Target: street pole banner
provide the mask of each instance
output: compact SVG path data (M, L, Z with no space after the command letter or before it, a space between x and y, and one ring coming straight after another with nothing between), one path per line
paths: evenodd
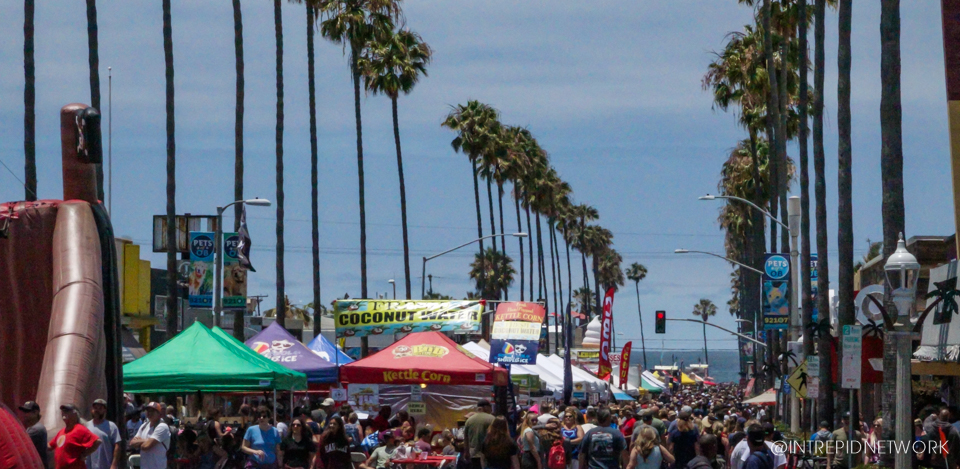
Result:
M790 261L788 255L775 253L766 253L762 278L762 295L763 329L768 330L780 329L784 330L788 329L790 314Z
M523 302L507 302L498 304L491 333L489 362L496 364L535 364L539 348L539 341L542 322L546 314L544 308L540 304Z
M221 252L223 253L222 306L223 310L246 310L247 285L247 270L240 264L238 246L240 242L240 237L238 233L223 233L223 243Z
M842 365L841 386L842 389L860 389L861 385L861 367L862 335L862 326L858 325L844 325L842 329L842 357L841 361Z
M246 215L245 204L241 204L241 219L238 233L237 256L239 263L246 269L255 273L256 271L249 259L252 241L249 235L246 220Z
M621 351L621 356L619 364L619 379L619 387L622 389L626 388L629 372L629 362L632 349L632 341L628 341L623 347Z
M612 367L609 355L610 354L612 330L612 308L615 289L609 288L606 292L603 302L602 311L599 364L597 377L602 380L606 380L610 378Z
M190 245L189 245L191 265L188 283L188 291L189 307L194 308L213 308L214 256L215 248L214 244L215 232L190 232Z
M348 300L337 300L334 304L334 315L337 338L433 331L461 333L470 333L478 330L485 301L409 300Z
M811 295L812 307L812 322L818 322L819 318L818 313L818 298L819 294L818 285L818 254L810 254Z

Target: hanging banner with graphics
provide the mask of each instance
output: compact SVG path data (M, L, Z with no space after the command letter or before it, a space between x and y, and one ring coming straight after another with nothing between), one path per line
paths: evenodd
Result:
M545 309L540 305L535 303L519 302L508 302L498 304L491 333L489 362L496 364L535 364L539 349L539 341L542 323L545 316Z
M789 326L790 306L790 261L787 254L766 253L762 279L762 295L763 329L767 330L780 329L786 330Z
M356 405L351 407L355 410L358 409L365 412L375 412L379 410L379 384L348 384L348 400L356 403Z
M334 314L337 337L360 337L374 335L389 335L401 333L436 331L441 332L470 333L478 330L485 301L409 300L348 300L336 300Z
M811 292L812 310L812 322L819 322L818 309L818 298L819 294L818 285L818 254L811 254L810 259Z
M602 380L609 379L612 371L612 367L610 359L610 355L612 328L612 308L614 296L614 289L612 287L606 291L604 298L602 307L601 328L599 365L597 377Z
M240 264L238 247L241 237L236 233L223 233L223 240L222 251L223 255L222 304L223 310L246 310L247 283L247 269Z
M623 347L621 351L621 357L619 363L620 376L619 385L620 389L625 389L627 385L629 370L629 362L632 349L632 341L628 341Z
M215 233L192 231L190 235L190 268L188 280L188 291L189 307L194 308L213 308L214 272L214 255L215 247L214 243Z

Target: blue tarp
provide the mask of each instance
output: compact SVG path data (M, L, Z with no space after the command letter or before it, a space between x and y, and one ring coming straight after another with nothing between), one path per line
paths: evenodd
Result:
M627 394L621 390L615 388L611 388L612 393L615 400L620 401L635 401L636 399Z
M321 357L330 362L342 365L353 362L354 360L337 347L336 347L323 336L318 334L307 346L308 348L312 350Z
M318 354L309 349L283 328L278 323L274 322L255 336L249 339L245 344L261 355L290 369L306 374L308 383L332 383L338 380L338 366L324 359Z

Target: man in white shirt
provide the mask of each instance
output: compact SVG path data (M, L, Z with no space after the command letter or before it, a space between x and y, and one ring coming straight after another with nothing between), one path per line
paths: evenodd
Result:
M170 443L170 428L161 421L162 407L157 403L152 402L145 407L147 420L139 429L136 435L130 442L130 447L140 449L140 469L167 469L167 453Z

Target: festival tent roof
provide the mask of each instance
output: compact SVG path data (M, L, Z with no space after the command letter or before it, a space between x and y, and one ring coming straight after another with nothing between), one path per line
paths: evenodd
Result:
M663 391L666 387L663 383L653 376L653 374L648 371L643 371L641 375L641 388L653 393L658 393Z
M744 404L757 405L775 405L776 401L776 391L772 388L759 395L750 399L744 400L742 403Z
M636 399L627 394L623 391L619 389L611 387L611 391L614 399L618 401L635 401Z
M322 335L318 335L306 346L326 361L339 365L343 365L355 361L343 352L339 347L337 347Z
M124 391L135 393L186 393L198 391L213 392L252 391L270 389L306 389L306 376L302 373L288 369L258 354L217 327L212 330L197 322L143 357L123 366Z
M375 354L341 367L341 383L389 384L451 384L505 385L507 381L507 373L505 369L491 365L463 348L441 333L432 331L412 333L383 350Z
M586 371L575 366L571 366L572 378L574 382L584 382L588 384L591 392L602 392L606 390L608 383L600 379ZM563 358L556 355L545 356L541 354L538 358L538 364L552 370L558 370L559 376L563 376L563 368L564 370Z
M326 360L300 342L278 323L274 322L253 337L247 340L245 344L259 354L290 369L306 374L309 383L332 383L338 380L338 369L337 365Z
M681 385L693 385L698 383L691 378L685 373L681 373ZM659 371L655 371L654 374L661 379L663 379L663 373Z
M562 391L563 387L563 380L562 375L558 376L537 364L527 364L525 365L511 365L511 376L522 375L526 375L535 376L544 383L547 390L552 391ZM484 347L485 342L481 341L477 343L471 342L463 345L463 348L484 360L489 360L489 345Z

